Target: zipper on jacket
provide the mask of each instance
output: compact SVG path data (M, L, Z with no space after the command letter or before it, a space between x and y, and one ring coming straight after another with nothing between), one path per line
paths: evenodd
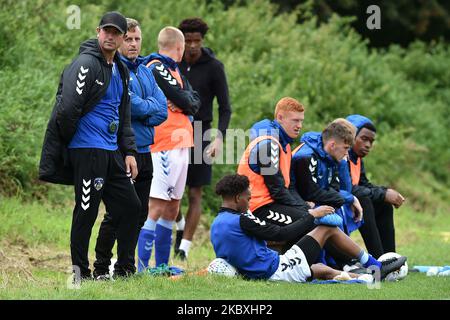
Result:
M138 70L136 70L136 79L138 80L139 86L140 86L142 95L146 94L145 93L141 83L138 76Z

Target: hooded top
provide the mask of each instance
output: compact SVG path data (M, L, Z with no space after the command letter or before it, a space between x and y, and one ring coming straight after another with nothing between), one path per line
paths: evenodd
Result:
M167 120L155 128L155 140L152 148L152 152L156 152L188 147L189 148L193 146L193 130L191 122L193 120L193 116L198 110L200 106L200 99L197 92L193 90L187 79L184 78L179 71L177 63L173 59L168 56L157 53L153 53L146 57L147 66L151 71L158 85L163 92L167 100L173 103L176 108L173 110L168 108L168 115ZM178 136L174 139L173 133Z
M368 197L373 201L380 202L384 202L385 197L387 189L386 187L382 186L373 185L368 179L366 175L364 163L363 159L361 157L361 168L360 177L358 185L353 186L352 193L359 198L362 197ZM374 126L373 122L368 118L358 114L354 114L345 118L357 128L357 134L366 124L370 124ZM349 158L352 163L355 164L357 163L358 157L355 152L351 149L349 153ZM350 173L350 168L348 170Z
M210 123L213 119L213 101L216 96L218 107L218 128L224 137L229 124L232 112L231 107L227 82L224 66L215 56L211 49L204 47L201 49L202 53L199 59L192 65L188 65L185 60L181 61L179 65L182 73L188 79L192 86L199 94L201 101L201 106L199 110L194 116L194 120L198 120Z
M322 135L320 132L308 132L303 134L300 140L304 144L293 156L292 167L292 172L296 187L301 196L306 200L325 205L329 205L337 208L341 207L344 203L353 203L353 197L347 190L340 190L339 168L346 163L338 162L331 157L323 148Z
M250 279L268 279L274 274L279 266L280 259L277 252L267 247L266 241L298 241L300 235L305 234L310 230L310 226L314 218L310 215L303 219L299 219L292 223L281 226L262 220L250 213L241 213L231 209L222 207L211 225L210 238L217 257L225 259L229 263L238 269L241 274Z
M269 169L267 172L276 173L272 174L263 175L264 182L269 191L272 198L276 203L292 206L303 206L307 210L308 206L298 194L290 185L288 189L285 186L285 181L277 162L272 161L278 158L280 151L278 145L272 144L270 140L263 140L256 145L251 151L249 157L249 165L253 173L260 174L263 167ZM250 141L254 140L256 137L268 135L276 138L285 152L287 151L287 147L292 143L293 139L289 137L278 121L265 119L254 124L250 130Z
M349 181L350 177L345 174L348 170L346 160L342 160L338 162L331 157L323 148L322 135L320 132L308 132L303 134L300 140L304 145L293 155L291 171L294 181L296 189L302 198L308 201L312 201L318 205L329 205L335 208L337 213L342 217L344 223L341 227L345 232L350 233L359 227L361 223L355 224L353 218L353 214L350 207L354 200L352 193L351 184Z
M39 178L44 181L62 184L73 184L73 170L68 160L68 152L67 147L78 128L79 120L93 109L106 94L112 77L113 65L108 64L102 53L97 39L86 40L80 47L79 54L64 70L61 76L56 96L56 101L45 134L39 169ZM130 118L130 102L128 94L121 94L120 104L118 108L117 144L123 155L134 155L136 151L136 146ZM120 76L121 86L124 93L128 92L128 86L129 72L125 65L121 62L118 53L115 54L114 63Z
M121 56L122 61L126 64L130 72L129 90L131 102L131 122L136 138L137 149L139 153L146 153L150 152L149 146L154 143L154 127L164 122L167 118L167 102L166 98L156 82L151 71L145 65L147 58L140 56L133 62L129 60L125 57Z

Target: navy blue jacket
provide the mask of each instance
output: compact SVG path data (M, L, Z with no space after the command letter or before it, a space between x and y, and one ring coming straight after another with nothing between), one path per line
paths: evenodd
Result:
M147 153L151 151L149 147L154 141L154 127L160 124L166 120L168 115L167 108L167 101L162 91L157 84L150 69L146 67L144 63L147 60L143 57L138 57L134 63L123 56L121 56L121 60L126 64L130 72L129 90L131 103L131 122L135 135L137 148L139 153Z
M301 197L306 200L314 202L317 205L328 205L334 207L344 220L344 225L340 228L349 233L358 228L361 223L355 224L353 220L353 214L350 207L354 200L351 190L350 176L345 174L348 172L346 160L336 161L323 149L322 136L321 132L308 132L303 134L300 140L304 145L293 155L291 167L291 177L294 181L295 186Z

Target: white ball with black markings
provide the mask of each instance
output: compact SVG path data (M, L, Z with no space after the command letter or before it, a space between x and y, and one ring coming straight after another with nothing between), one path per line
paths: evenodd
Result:
M223 275L229 277L233 277L238 275L238 272L235 267L228 263L225 259L221 258L216 258L208 265L207 269L208 273L212 274Z
M408 272L408 265L406 261L405 262L399 270L394 271L390 273L386 276L385 281L394 282L394 281L398 281L403 279L407 276ZM402 256L394 252L388 252L379 257L377 260L381 262L392 258L398 258Z

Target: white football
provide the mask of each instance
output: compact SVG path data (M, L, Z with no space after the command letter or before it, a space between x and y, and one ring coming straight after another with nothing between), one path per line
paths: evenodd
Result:
M208 269L208 273L212 274L225 275L223 276L233 277L238 275L238 272L235 267L228 263L225 259L221 258L215 258L208 266L207 271Z
M407 276L408 272L408 265L406 261L401 267L399 270L391 272L386 276L385 281L390 281L390 282L402 280L403 279ZM394 252L389 252L384 254L378 258L378 261L384 261L394 257L398 258L402 256Z

